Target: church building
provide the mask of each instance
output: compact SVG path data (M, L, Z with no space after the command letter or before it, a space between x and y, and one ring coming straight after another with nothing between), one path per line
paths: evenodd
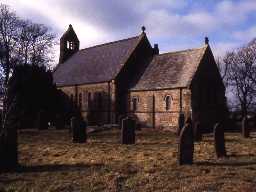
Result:
M73 102L80 109L83 116L91 125L98 124L109 124L116 123L124 116L131 115L136 118L140 126L176 131L180 114L185 114L185 118L191 115L193 122L199 122L205 130L212 128L213 124L222 119L226 108L225 89L207 38L201 47L174 52L159 54L159 49L157 43L152 47L148 39L145 31L145 27L142 27L142 33L136 36L83 49L79 48L79 40L72 26L70 24L68 29L63 35L60 40L60 54L59 63L54 70L53 77L57 87L63 91Z

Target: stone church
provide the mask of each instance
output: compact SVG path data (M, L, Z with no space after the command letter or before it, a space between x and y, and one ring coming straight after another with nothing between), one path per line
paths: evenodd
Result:
M79 48L79 40L72 26L70 24L68 29L63 35L60 40L60 52L59 63L54 70L53 77L57 87L63 91L80 109L83 116L90 124L104 124L117 123L121 117L132 115L138 120L138 124L144 127L149 127L167 129L177 131L179 115L182 113L187 117L191 115L193 122L200 122L204 129L211 129L214 123L223 118L224 112L226 108L225 88L209 44L208 38L205 38L205 43L201 47L174 52L159 54L159 49L157 43L152 47L145 32L145 27L142 27L142 33L136 36L83 49Z

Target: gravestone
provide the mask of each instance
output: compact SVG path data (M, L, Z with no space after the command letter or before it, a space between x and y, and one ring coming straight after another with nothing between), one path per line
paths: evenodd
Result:
M9 108L9 112L6 116L5 123L0 132L0 171L3 170L10 170L15 169L18 165L18 156L17 129L19 128L20 124L20 120L18 116L16 103L15 99Z
M215 124L214 129L214 138L215 150L217 158L225 157L226 155L225 140L224 133L224 129L223 122Z
M178 161L179 165L192 164L193 164L193 160L194 144L193 132L192 125L190 117L186 122L185 126L182 129L179 138L179 142L178 157Z
M249 127L248 120L245 116L242 121L242 135L244 138L248 138L250 136L250 132Z
M42 110L38 112L37 117L35 124L36 124L35 127L40 130L43 130L48 129L48 122L46 113Z
M121 138L121 143L124 144L135 144L135 134L136 124L136 120L133 119L129 117L126 118L122 120Z
M58 129L64 129L65 127L65 122L63 118L62 119L61 115L57 114L55 120L55 128Z
M184 113L180 113L179 116L178 122L178 126L177 135L180 135L180 133L183 127L184 127L185 121L185 117Z
M72 117L71 120L71 126L73 137L73 142L76 143L86 143L87 139L87 124L82 118Z
M124 115L120 115L118 118L118 122L120 130L122 127L122 122L124 118L125 120L126 116Z
M202 131L200 122L195 122L193 129L194 131L194 140L198 142L202 141Z

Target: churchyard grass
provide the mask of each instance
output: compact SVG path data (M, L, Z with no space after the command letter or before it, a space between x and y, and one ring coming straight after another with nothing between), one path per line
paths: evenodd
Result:
M225 133L226 140L227 158L217 159L214 148L213 135L209 134L203 136L203 141L199 143L195 142L194 159L194 164L181 166L177 164L178 141L176 135L170 132L158 131L142 129L136 133L136 145L120 145L120 129L115 129L107 131L89 134L87 142L82 144L72 143L72 139L67 130L27 130L19 131L19 162L21 166L16 172L0 173L0 191L32 191L34 192L61 191L172 191L256 191L256 133L252 132L250 138L243 138L240 133Z

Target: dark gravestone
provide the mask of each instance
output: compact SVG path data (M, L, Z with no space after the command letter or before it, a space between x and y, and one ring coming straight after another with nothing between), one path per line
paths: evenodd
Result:
M55 120L55 128L58 129L64 129L65 127L65 122L63 118L62 119L61 115L57 114Z
M193 125L194 135L194 140L198 142L202 141L202 131L200 122L195 122L194 127Z
M86 131L87 129L87 125L85 121L83 119L75 117L72 117L71 120L71 127L73 135L73 142L76 143L86 143L87 139L87 135Z
M191 120L187 120L185 125L182 129L179 138L179 146L178 157L178 161L179 165L189 164L193 164L193 160L194 144L193 132Z
M216 154L217 158L225 157L226 155L225 141L224 132L224 128L223 123L217 123L214 127L214 141Z
M47 114L43 111L39 111L37 115L37 117L35 127L36 128L40 130L43 130L48 129L48 123Z
M250 134L249 126L248 121L248 120L245 116L242 121L242 135L244 138L248 138Z
M180 135L180 133L183 127L184 127L185 121L185 117L184 113L180 113L179 116L178 122L178 126L177 135Z
M16 104L16 100L14 100L9 109L9 113L7 113L5 117L6 117L4 125L0 132L0 171L3 170L11 170L16 168L18 164L18 153L17 132L18 127L19 129L20 124L20 120L18 117Z
M73 116L72 118L71 116L70 123L70 133L73 134L74 134L73 131L77 125L76 126L77 122L77 118Z
M135 144L135 134L136 124L136 120L135 120L131 118L128 117L122 120L121 139L121 143L124 144Z
M120 115L118 118L118 122L120 130L122 127L122 122L124 118L125 120L126 116L124 115Z

